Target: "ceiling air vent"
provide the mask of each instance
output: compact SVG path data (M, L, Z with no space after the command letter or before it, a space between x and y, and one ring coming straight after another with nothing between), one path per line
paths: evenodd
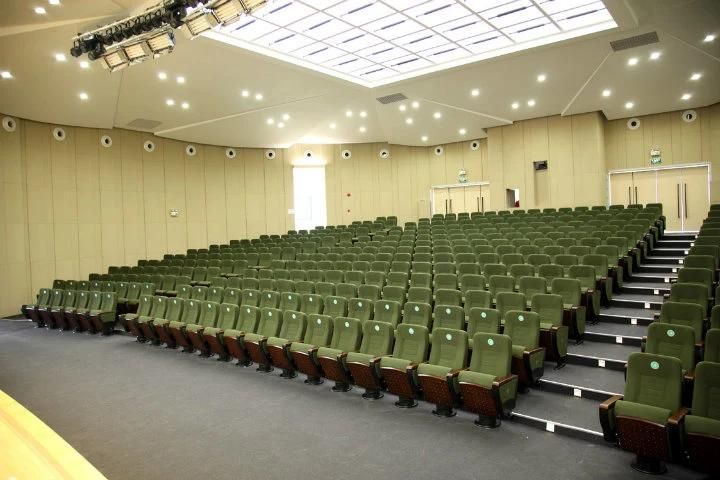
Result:
M138 118L127 124L126 126L133 129L144 130L152 130L159 126L162 122L146 119Z
M384 104L388 104L406 100L407 98L404 94L400 93L396 93L388 95L382 97L378 97L376 100L381 103Z
M610 45L613 51L619 51L655 43L659 42L657 32L651 32L623 39L611 42Z

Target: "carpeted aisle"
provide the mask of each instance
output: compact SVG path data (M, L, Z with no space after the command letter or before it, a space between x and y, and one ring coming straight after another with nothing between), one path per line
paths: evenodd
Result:
M124 335L105 337L35 329L29 321L0 321L0 388L31 410L82 454L109 479L273 479L336 478L366 480L370 478L457 479L499 478L508 479L647 478L629 468L632 456L617 449L563 437L510 422L493 431L474 427L471 414L461 412L453 419L437 418L430 414L431 406L424 403L412 410L396 409L391 394L376 403L361 399L361 388L347 393L331 393L329 383L314 387L303 384L304 375L288 380L232 364L138 343ZM667 479L701 478L687 470L671 466Z

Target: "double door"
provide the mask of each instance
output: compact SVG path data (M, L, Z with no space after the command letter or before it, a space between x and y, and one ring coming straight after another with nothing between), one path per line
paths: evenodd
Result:
M476 212L484 212L489 204L489 185L471 185L469 186L461 186L433 187L433 214L467 213Z
M631 172L610 173L610 204L634 204L661 203L666 220L666 229L673 231L693 231L698 230L709 208L709 167L705 165L683 167L668 167Z

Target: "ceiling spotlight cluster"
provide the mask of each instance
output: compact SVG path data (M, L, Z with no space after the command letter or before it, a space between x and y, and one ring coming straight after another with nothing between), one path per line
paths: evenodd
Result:
M289 121L290 119L290 115L286 113L283 113L280 120L277 121L272 117L267 118L266 123L267 125L272 126L276 126L276 127L281 129L285 127L285 122Z
M164 0L138 15L124 19L78 35L73 40L73 45L70 50L71 56L78 57L87 54L89 60L101 60L104 67L113 72L144 61L171 53L175 46L174 29L181 28L189 37L194 37L219 25L226 25L236 21L267 3L267 0Z

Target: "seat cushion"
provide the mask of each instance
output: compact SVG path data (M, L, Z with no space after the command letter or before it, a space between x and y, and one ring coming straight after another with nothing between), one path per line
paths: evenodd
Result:
M321 347L318 349L317 356L319 357L336 358L341 352L342 354L342 350L334 349L326 347Z
M383 368L387 367L401 370L405 370L407 366L413 363L407 360L398 358L390 357L383 357L381 361L380 367Z
M670 410L643 404L620 400L616 402L615 409L615 415L639 418L661 425L665 425L668 418L672 412Z
M162 326L166 325L170 323L170 321L166 319L161 319L155 318L157 319L153 319L153 325L156 326Z
M290 347L290 351L306 352L304 353L306 353L313 348L315 348L315 345L299 342L293 342Z
M187 325L183 322L177 321L172 321L169 323L169 327L171 328L180 329L186 326Z
M204 328L202 325L195 324L191 324L186 326L186 330L192 332L198 332Z
M223 329L212 327L206 327L203 332L204 337L205 336L215 336Z
M367 365L369 365L370 360L375 356L362 353L354 352L349 352L346 359L346 362L361 363Z
M286 339L281 338L277 337L268 337L267 344L268 345L276 346L281 347L289 341Z
M255 342L259 342L264 336L259 334L253 333L246 333L244 337L244 341Z
M523 358L525 347L521 345L512 345L512 355L517 358Z
M224 337L231 337L236 338L242 335L243 333L242 331L234 329L228 329L224 331Z
M692 415L687 415L685 418L685 429L688 434L701 434L720 438L720 420L716 420L711 418Z
M441 366L425 363L421 363L418 368L418 374L434 376L440 378L444 378L452 369L447 367Z
M487 388L491 388L492 384L496 377L492 375L466 370L459 372L458 381L482 386Z
M142 316L138 317L138 322L141 323L146 323L153 322L153 318L149 316Z

